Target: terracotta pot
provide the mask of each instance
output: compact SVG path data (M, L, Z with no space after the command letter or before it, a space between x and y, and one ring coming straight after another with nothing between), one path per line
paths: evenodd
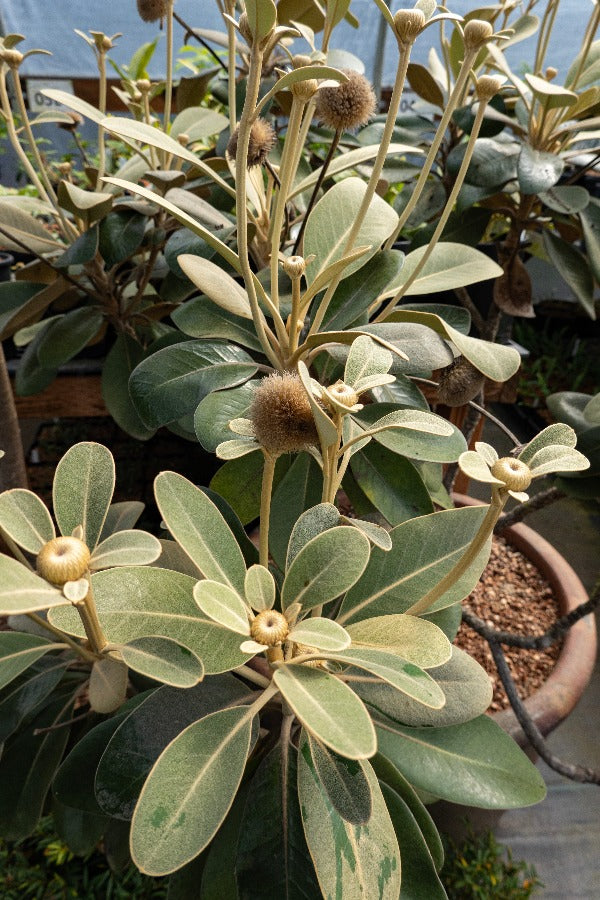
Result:
M589 614L570 629L566 634L558 660L547 681L525 701L526 708L543 735L549 734L569 715L581 697L591 677L596 659L597 641L595 618L593 614ZM578 576L560 553L548 542L527 525L520 523L505 530L502 536L532 562L547 579L557 598L562 616L588 600L587 593ZM528 742L511 708L493 714L493 718L524 748ZM456 505L475 505L479 502L463 495L455 495Z
M525 701L525 706L541 733L546 736L567 718L581 697L592 675L596 658L597 638L594 614L589 614L570 629L565 636L558 660L547 681ZM555 593L561 614L565 614L589 599L587 593L577 574L557 550L529 526L519 523L504 531L501 536L523 554L545 577ZM437 826L456 840L462 840L472 829L476 834L495 828L505 811L498 808L491 810L459 805L445 801L438 801L428 808ZM534 762L538 756L529 744L511 708L492 714L493 719L521 746ZM457 493L454 497L457 506L477 505L481 502Z

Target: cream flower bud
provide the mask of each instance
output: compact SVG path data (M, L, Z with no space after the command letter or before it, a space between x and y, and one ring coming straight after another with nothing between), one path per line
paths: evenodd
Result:
M427 22L424 13L419 9L400 9L394 16L394 24L397 37L401 44L412 44Z
M138 79L136 82L136 87L142 94L150 92L152 86L150 81L147 79Z
M47 542L39 552L36 563L37 570L41 577L53 584L61 586L68 581L75 581L82 577L87 571L90 559L90 550L82 540L74 537L66 536L55 538Z
M25 56L19 51L10 47L10 49L0 49L0 59L14 69L18 68L23 60Z
M348 385L341 380L338 380L337 382L328 388L328 392L333 396L336 401L344 406L351 407L355 405L358 401L359 397L352 387Z
M268 647L273 647L283 642L286 638L289 632L289 626L287 621L281 613L275 610L262 610L252 621L250 630L253 640Z
M285 273L293 280L300 278L304 275L307 265L305 260L302 256L294 255L283 258L282 266Z
M531 483L532 477L531 471L525 463L518 459L510 457L502 457L495 462L491 469L491 474L496 478L503 482L508 490L520 492L527 489Z
M477 79L475 89L475 93L478 100L486 102L496 95L503 85L503 81L498 77L484 75Z
M489 22L477 19L471 19L464 27L464 42L466 50L479 50L493 36L493 27Z

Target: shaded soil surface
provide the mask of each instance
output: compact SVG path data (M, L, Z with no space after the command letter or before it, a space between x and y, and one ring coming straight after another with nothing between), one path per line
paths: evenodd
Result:
M495 537L489 562L478 585L464 604L492 627L530 636L537 636L546 631L559 615L558 604L550 586L544 577L522 554L501 538ZM503 647L512 674L522 698L528 697L544 683L554 666L560 652L560 644L558 643L542 651ZM488 643L463 622L455 642L472 655L488 672L494 684L494 693L490 711L494 712L510 706L508 699L497 674Z

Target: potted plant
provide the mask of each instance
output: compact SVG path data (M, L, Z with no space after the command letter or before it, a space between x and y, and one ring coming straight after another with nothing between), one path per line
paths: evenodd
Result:
M365 85L314 57L294 57L291 68L261 97L262 62L281 33L273 0L247 0L245 13L228 23L247 45L248 68L244 106L226 153L237 205L235 250L160 191L117 177L104 180L168 213L218 254L220 265L199 254L181 253L177 264L201 293L172 314L187 338L153 352L131 373L130 395L145 428L170 424L192 431L225 462L210 490L197 487L176 472L162 472L154 483L162 540L135 529L139 503L111 504L115 469L109 451L96 443L75 444L56 468L52 514L33 493L19 488L0 494L0 528L9 552L0 558L0 612L10 615L11 631L0 634L6 737L0 769L2 831L13 838L33 829L50 791L62 835L84 832L91 847L103 835L108 848L127 835L132 859L144 873L171 876L174 897L186 891L259 897L268 892L399 898L401 890L443 898L441 843L421 798L434 796L495 809L537 802L545 795L542 778L513 740L485 714L491 696L488 676L451 642L460 621L460 602L476 583L488 557L491 533L510 497L522 502L531 479L549 472L585 470L571 427L551 425L515 456L499 459L490 446L470 451L457 428L431 411L409 374L426 375L459 352L480 372L502 381L519 366L516 351L467 335L467 319L451 310L398 309L386 296L402 273L403 254L380 249L399 217L375 192L389 147L412 43L438 16L425 0L394 15L380 2L399 49L398 77L385 135L374 149L337 163L341 170L374 159L369 178L344 177L309 206L302 244L294 253L294 199L300 155L294 123L309 131L315 110L364 112ZM441 485L442 463L453 462L490 485L490 504L454 509ZM479 252L446 243L436 259L453 260L447 283L500 272ZM285 89L293 96L278 169L262 171L275 139L261 113ZM475 20L464 27L466 80L474 58L494 35L487 23ZM113 132L170 153L164 132L112 121ZM323 29L324 47L341 9L328 4ZM477 80L482 108L498 82ZM249 540L242 525L258 517L258 548ZM339 509L342 487L353 504ZM407 277L418 281L418 261Z

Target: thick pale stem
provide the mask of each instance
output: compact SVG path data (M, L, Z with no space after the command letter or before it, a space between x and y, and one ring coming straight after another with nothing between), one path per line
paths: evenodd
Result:
M353 248L363 222L375 193L380 178L391 141L404 86L412 45L400 45L400 56L393 90L387 117L378 153L358 212L345 244L344 254L349 253ZM343 273L341 271L338 276L334 277L326 291L317 311L310 329L309 334L318 332L334 293L338 286Z
M39 627L41 627L59 638L79 655L87 662L96 662L97 656L86 649L61 631L46 620L34 613L26 613L27 617Z
M74 605L79 614L92 650L95 654L101 654L103 649L107 646L108 642L103 632L97 613L90 576L88 574L88 593L84 599L75 603Z
M285 219L286 201L294 175L293 161L298 132L302 119L302 113L305 105L303 101L294 96L280 163L279 178L280 182L273 216L270 225L271 253L270 267L271 271L271 298L275 307L279 309L279 289L278 285L279 269L279 261L278 256L282 235L283 224Z
M280 362L269 341L265 332L263 316L259 306L253 274L250 264L247 228L248 224L246 177L248 150L251 126L259 92L262 66L262 52L256 44L252 49L246 92L246 98L239 125L236 159L236 202L238 230L238 250L241 271L250 303L255 330L267 359L278 369L282 368Z
M401 216L394 232L385 245L388 250L397 239L408 219L415 208L434 163L436 156L453 113L470 74L470 68L478 51L472 50L466 52L458 77L439 124L424 164L410 199Z
M497 521L508 499L508 491L502 490L493 491L492 500L482 523L473 540L459 560L445 576L413 606L406 610L407 615L420 615L426 611L454 585L464 574L473 563L492 534Z
M166 19L166 77L165 100L163 126L164 133L168 134L170 130L173 90L173 0L170 0L168 7Z
M230 21L225 19L228 41L228 95L230 130L231 135L235 129L237 120L236 103L236 32L234 27ZM228 15L233 16L235 9L235 2L227 2L227 11Z
M589 51L600 21L600 7L596 3L587 26L580 54L579 62L574 76L569 86L569 89L575 91L583 70L585 63L589 56Z
M270 687L272 681L246 665L242 665L234 670L235 673L240 675L244 678L261 687L265 688Z
M454 184L434 232L421 259L411 275L401 287L396 294L376 318L376 322L383 321L393 310L395 306L408 290L418 277L424 268L442 234L450 215L453 210L474 152L476 142L486 110L487 102L480 101L478 107L473 127L470 135L462 162Z
M44 195L55 208L60 220L61 230L65 238L77 236L77 232L72 224L68 222L58 204L57 198L47 173L45 164L40 153L32 131L28 116L18 71L12 68L13 82L17 104L32 156L38 168L39 176L44 186Z
M301 326L300 318L301 314L301 283L302 275L292 277L292 307L290 315L287 322L287 329L289 337L288 346L288 353L290 357L294 354L298 347L298 343Z
M269 535L270 513L275 467L277 458L264 451L264 465L262 481L260 513L259 561L260 564L268 569L269 549Z
M106 68L106 54L102 49L98 54L99 84L99 109L103 116L106 116L107 85ZM106 161L105 132L103 127L100 123L98 126L98 152L99 156L98 171L96 182L96 191L101 190L102 184L102 179L105 173Z

